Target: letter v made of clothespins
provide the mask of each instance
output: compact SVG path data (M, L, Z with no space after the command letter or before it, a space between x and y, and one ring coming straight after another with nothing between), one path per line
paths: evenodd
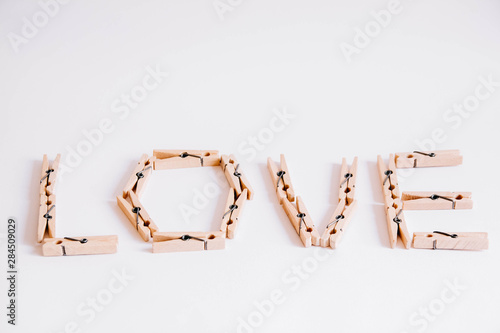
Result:
M325 230L321 236L313 222L301 197L295 194L287 164L283 153L280 157L280 163L279 168L271 158L268 158L267 164L277 197L291 223L305 247L316 246L336 248L346 228L352 217L357 206L357 202L355 199L355 187L357 172L358 158L354 158L353 165L349 168L344 157L342 164L339 189L339 196L336 209Z

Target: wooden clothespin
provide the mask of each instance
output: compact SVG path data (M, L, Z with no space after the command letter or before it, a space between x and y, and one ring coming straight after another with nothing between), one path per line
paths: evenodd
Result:
M158 228L149 215L144 207L140 202L138 197L133 191L129 191L126 196L130 201L130 202L125 199L121 196L117 196L117 203L118 205L134 227L138 232L144 241L148 242L155 232L158 231Z
M150 157L146 154L143 154L138 162L123 191L122 196L117 196L117 204L124 213L131 223L136 229L144 241L148 242L152 236L158 229L156 225L151 218L142 204L139 199L145 188L151 176L156 158L155 156Z
M288 200L282 200L282 204L285 212L300 238L302 242L305 247L309 247L312 245L320 245L320 236L300 196L296 196L296 208L293 203Z
M127 183L123 190L123 198L126 198L129 191L132 191L137 194L140 198L146 185L150 178L151 173L152 174L154 162L156 158L153 156L149 158L147 154L143 154L141 157Z
M222 219L220 231L224 233L225 237L233 240L239 222L239 218L243 209L248 196L246 188L237 196L235 189L230 188L226 202L225 211L222 217Z
M463 156L461 156L459 150L444 150L440 151L417 151L402 153L395 153L395 163L397 168L408 168L431 167L435 167L454 166L459 165L463 163Z
M181 232L156 232L153 237L153 253L177 252L186 251L195 251L214 250L225 249L225 234L222 232L191 232L187 233Z
M56 200L55 189L58 171L61 155L57 154L56 158L50 166L47 155L43 156L39 195L40 195L40 203L38 219L37 240L40 244L46 236L51 237L55 237L55 232Z
M436 210L459 209L473 209L473 202L471 196L471 192L414 192L403 192L402 196L403 208L405 210Z
M154 166L154 170L159 170L194 167L215 166L220 166L220 161L219 152L215 150L154 150L153 154L156 159L153 164Z
M43 255L46 256L62 256L83 255L106 254L111 254L117 252L118 237L116 235L112 236L96 236L72 238L71 237L57 238L48 238L44 239L42 247Z
M226 178L230 186L235 190L238 197L245 188L247 191L247 199L252 201L253 197L253 190L246 176L243 172L239 164L233 154L229 155L221 155L221 160L220 164L222 168Z
M385 205L388 231L391 247L395 248L397 241L398 235L400 236L405 248L409 249L411 244L411 236L408 230L403 211L403 207L396 173L396 169L394 155L390 154L389 165L387 166L379 154L377 163Z
M323 234L321 237L321 247L331 247L332 249L336 249L347 226L351 220L355 211L357 207L357 201L353 200L348 206L345 201L341 201L338 205Z
M466 232L448 233L437 231L432 232L434 233L418 232L414 233L413 242L413 248L425 249L468 250L483 250L488 249L488 234L483 232Z
M357 207L357 202L355 199L355 193L357 173L358 159L356 156L349 170L346 159L343 157L340 177L339 196L338 204L321 237L321 247L327 247L336 248Z
M278 168L272 159L269 157L267 161L268 169L276 188L276 193L280 204L283 204L283 199L286 198L289 202L293 202L295 199L295 193L292 185L290 176L284 155L282 153L280 156L280 167Z
M292 184L290 175L284 155L280 154L280 167L278 168L272 159L269 157L267 161L268 169L275 188L278 200L282 206L287 216L302 242L305 247L309 247L313 245L320 245L320 236L306 208L304 203L300 197L295 198L295 193ZM292 204L296 200L296 205Z

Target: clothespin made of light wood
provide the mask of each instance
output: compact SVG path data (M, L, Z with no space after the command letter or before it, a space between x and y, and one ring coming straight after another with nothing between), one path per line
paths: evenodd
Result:
M320 246L320 236L300 196L296 196L296 206L286 198L283 198L282 203L284 210L292 225L295 229L305 247L309 247L312 245Z
M46 238L43 240L42 251L44 256L63 256L82 255L105 254L117 253L118 236L114 235L112 236L96 236L72 238L73 237L55 238Z
M473 202L471 196L471 192L414 192L403 192L402 196L403 208L405 210L432 210L465 209L473 209Z
M243 190L247 189L247 199L252 201L254 192L245 174L242 170L239 164L233 154L230 155L221 155L221 159L220 164L227 180L230 186L235 190L237 195L239 196Z
M141 203L137 195L131 190L127 192L125 199L121 196L117 196L117 203L120 208L126 216L137 231L144 241L148 242L155 232L158 231L158 228L149 215L144 207Z
M287 201L292 202L295 200L295 193L292 185L290 176L284 155L282 153L280 156L280 167L278 168L272 159L269 157L267 161L268 170L269 170L271 178L275 185L276 191L277 196L280 204L283 204L283 200L287 198Z
M433 233L419 232L414 233L413 242L413 248L423 249L464 250L484 250L488 249L489 242L488 239L488 234L483 232L466 232L448 233L437 231L431 232Z
M403 211L403 207L396 173L396 169L394 155L391 154L389 160L389 165L387 166L380 155L378 155L377 162L378 169L385 206L388 231L390 243L392 248L396 247L398 235L399 235L406 249L409 249L411 245L411 236L408 230Z
M38 218L37 240L40 244L46 236L51 237L55 237L56 230L55 228L56 206L56 200L55 189L61 156L58 153L55 159L50 165L46 154L43 156L41 177L40 181L39 194L40 202Z
M444 150L440 151L417 151L402 153L396 153L395 158L396 168L408 168L431 167L436 167L455 166L463 164L463 156L461 155L459 150Z
M214 250L225 249L225 234L222 232L192 232L188 233L182 232L156 232L153 237L153 253L177 252L188 251L195 251Z
M347 206L345 201L340 201L338 205L326 228L326 229L321 237L321 247L331 247L332 249L336 249L347 226L351 220L355 211L357 207L357 200L354 200Z
M357 207L357 202L355 199L355 191L357 174L358 158L355 157L350 169L348 169L347 160L343 158L341 170L339 193L339 199L338 204L326 228L321 237L321 247L327 247L336 248Z
M140 198L149 180L152 173L153 169L154 162L156 158L153 156L149 158L147 154L143 154L141 157L127 183L123 190L123 198L127 198L128 192L131 191L135 193Z
M224 215L222 215L222 219L220 231L223 232L224 236L230 239L233 239L237 228L239 223L239 218L241 214L248 196L247 191L249 190L245 189L238 195L237 195L235 190L230 187L226 202Z
M156 159L154 162L154 170L160 170L182 168L213 166L220 166L220 159L219 152L215 150L154 150L153 154Z

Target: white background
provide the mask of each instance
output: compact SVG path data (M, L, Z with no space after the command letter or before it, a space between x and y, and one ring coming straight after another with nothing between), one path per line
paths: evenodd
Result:
M219 16L212 1L75 1L59 6L59 12L15 49L8 37L21 36L25 17L30 21L42 9L36 1L2 1L0 5L0 49L1 170L2 268L6 261L5 225L8 217L15 217L18 224L18 327L6 325L7 281L0 282L1 332L182 332L238 332L321 332L499 332L500 295L498 193L499 184L498 158L500 87L496 87L472 112L451 122L443 119L453 105L472 100L481 78L500 82L499 1L401 1L397 14L348 60L341 51L342 42L353 45L358 29L377 28L372 12L386 9L389 1L233 1L230 10ZM217 149L223 153L235 153L255 188L255 199L247 204L235 239L227 241L226 251L153 254L118 208L115 201L141 154L167 149ZM420 169L400 180L401 190L441 190L472 191L476 206L470 211L407 212L410 231L488 231L491 249L479 252L410 250L390 249L375 162L377 155L423 148L418 143L428 142L437 127L442 131L436 149L460 149L465 157L462 167ZM341 158L359 156L358 210L337 251L303 247L275 197L265 163L268 155L277 161L281 152L286 155L296 192L303 197L318 228L322 230L334 208ZM70 151L86 145L84 131L92 131L107 117L114 126L62 180L58 189L57 236L119 235L119 253L112 255L44 258L35 239L38 202L37 195L42 156L62 153L65 165ZM192 204L196 193L215 180L219 170L207 168L156 172L143 200L161 230L212 230L219 222L226 194L215 197L188 222L179 209ZM141 84L148 67L170 73L130 114L113 113L112 104ZM121 291L106 299L108 284L122 271L133 277ZM268 137L275 113L285 109L295 117ZM281 292L283 302L262 314L255 302L267 304L271 294ZM91 316L87 301L98 298L109 302ZM291 269L302 266L311 273L298 278ZM260 137L259 150L252 148L249 137ZM449 282L466 288L452 292ZM418 313L429 308L430 318Z

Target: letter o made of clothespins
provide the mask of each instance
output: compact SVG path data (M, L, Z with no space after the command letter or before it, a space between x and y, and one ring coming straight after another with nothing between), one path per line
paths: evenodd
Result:
M245 202L253 198L253 190L239 164L233 155L219 155L219 151L211 150L153 150L153 156L142 155L133 172L125 186L121 195L117 196L117 204L144 241L148 242L153 239L153 253L225 249L225 239L234 237ZM154 171L159 170L186 168L193 167L221 167L230 188L227 195L224 212L221 212L221 226L219 230L207 232L160 232L140 200L145 187Z

